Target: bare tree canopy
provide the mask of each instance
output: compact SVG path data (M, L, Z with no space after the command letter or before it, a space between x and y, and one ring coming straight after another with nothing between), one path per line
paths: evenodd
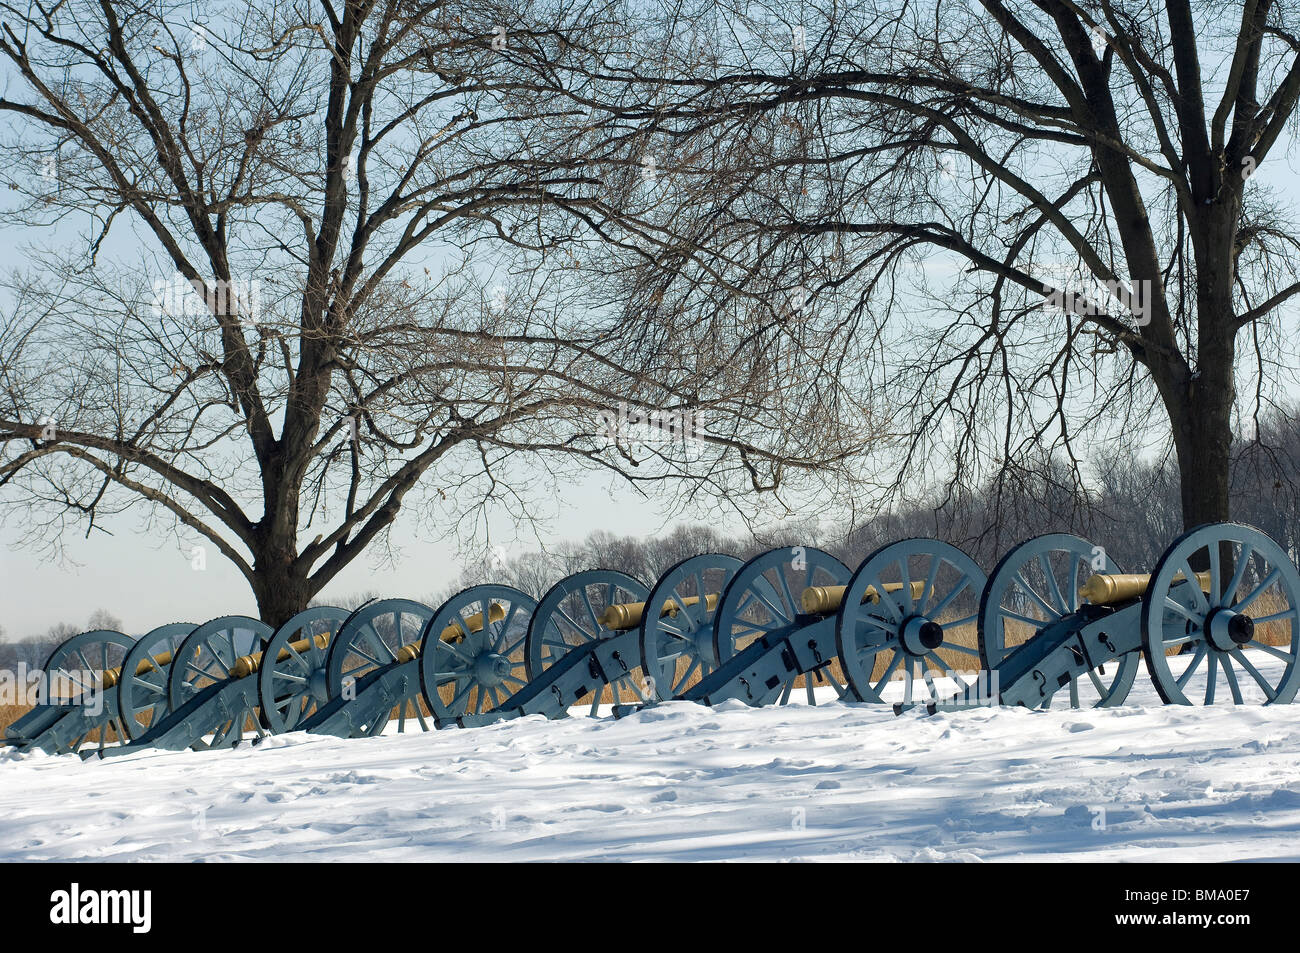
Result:
M739 290L804 303L811 327L838 337L863 389L887 411L899 458L883 480L894 491L942 472L955 491L995 472L1011 475L1027 456L1049 447L1069 462L1078 483L1088 449L1153 436L1170 440L1180 469L1182 518L1187 525L1229 517L1229 462L1234 434L1270 403L1295 354L1281 317L1300 288L1296 259L1300 226L1257 173L1281 163L1300 97L1300 5L1282 0L1254 0L1228 5L1176 0L930 0L823 4L778 0L758 7L713 0L671 0L648 11L636 4L646 51L632 75L619 64L594 64L582 88L606 91L590 103L616 116L654 158L670 200L634 212L655 223L643 236L641 278L687 308L707 309Z
M621 474L635 486L668 479L721 507L756 489L801 493L859 476L851 463L873 435L865 404L833 394L806 343L780 329L678 312L671 325L656 325L656 303L613 273L583 269L585 249L628 246L639 213L620 198L642 182L617 125L597 127L557 80L599 61L598 41L625 48L628 27L603 4L541 2L475 10L404 0L238 3L209 18L189 3L75 0L58 4L0 4L7 220L53 237L11 280L0 337L0 477L9 515L32 521L48 544L76 520L89 532L131 506L203 537L246 576L266 622L281 623L387 531L404 505L429 519L440 537L478 506L505 500L513 513L585 467ZM637 440L636 415L649 408L663 439Z

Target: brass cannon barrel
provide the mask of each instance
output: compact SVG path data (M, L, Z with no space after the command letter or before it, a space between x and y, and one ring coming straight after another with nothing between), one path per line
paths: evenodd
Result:
M421 643L417 641L401 647L396 654L396 660L403 663L419 658L421 653ZM453 622L440 632L440 641L449 642L461 640L467 634L458 622ZM465 622L470 632L479 632L483 627L482 613L476 613L466 618ZM505 608L497 602L489 606L489 622L498 622L505 618Z
M331 633L321 633L310 639L305 639L292 643L288 647L281 649L278 655L278 661L287 661L291 656L291 651L299 653L309 650L313 644L320 649L326 649L331 637ZM237 679L247 677L259 671L263 659L264 653L259 652L243 656L237 659L231 670L231 677Z
M1079 590L1080 597L1095 605L1107 605L1135 599L1143 595L1147 588L1151 577L1147 574L1093 574ZM1196 575L1203 591L1208 591L1211 583L1210 572L1198 572ZM1174 578L1175 582L1184 580L1184 574L1180 573Z
M172 652L164 652L153 658L142 660L137 666L135 674L140 677L163 666L169 665L172 660ZM110 688L116 685L121 677L121 667L116 667L103 671L102 688Z
M264 654L259 652L239 657L231 668L231 678L244 678L259 671ZM310 640L301 640L280 651L278 661L286 661L290 656L290 648L298 652L307 651L314 640L318 648L325 649L331 637L330 633L323 633ZM141 661L137 666L135 674L140 676L168 665L173 661L173 653L169 651ZM122 674L121 667L115 667L102 672L102 688L111 688L120 681ZM408 661L419 656L420 647L418 641L402 647L397 654L398 661ZM464 637L464 632L459 624L453 622L440 633L441 641L450 641ZM489 610L489 617L492 622L501 621L505 616L505 609L500 604L492 604ZM476 613L465 620L471 632L477 632L483 628L481 613Z
M644 616L645 602L613 604L608 606L602 614L599 621L606 628L614 631L631 629L640 625ZM660 616L669 615L675 616L680 609L676 600L667 599L661 607ZM711 593L706 595L706 607L709 612L716 610L719 594ZM695 606L699 604L699 596L683 598L682 603L687 606Z
M829 614L839 610L848 586L814 586L804 590L801 597L802 610L807 614ZM924 581L913 581L910 585L912 599L920 599L924 588ZM868 586L861 602L879 602L879 594L874 587ZM884 583L885 591L891 593L901 591L902 583Z

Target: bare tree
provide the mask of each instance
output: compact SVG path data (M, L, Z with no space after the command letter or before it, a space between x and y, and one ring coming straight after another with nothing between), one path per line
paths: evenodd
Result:
M93 611L90 616L87 625L88 630L99 630L122 631L122 623L120 619L107 610L101 608Z
M1081 492L1089 446L1171 439L1181 477L1181 512L1184 525L1229 518L1229 472L1234 426L1246 431L1293 361L1281 314L1300 289L1295 261L1300 228L1256 172L1275 165L1300 98L1300 7L1286 0L1254 0L1228 5L1176 0L872 0L851 4L777 2L760 6L671 0L643 17L648 50L632 75L614 65L592 74L590 87L617 91L588 97L658 148L658 166L677 202L659 208L641 243L643 279L701 309L737 293L805 302L815 328L843 341L849 367L888 415L899 453L884 488L969 486L1046 448L1070 461Z
M847 464L871 438L863 416L837 415L835 426L790 426L792 408L817 405L787 347L717 323L674 338L621 322L629 301L609 299L579 271L583 250L632 225L614 202L634 168L608 150L610 139L553 89L553 65L586 55L603 29L624 46L626 26L585 0L472 10L401 0L241 3L204 22L191 5L147 0L76 0L52 5L0 3L0 56L7 67L0 111L11 120L4 178L17 204L9 218L30 228L51 227L54 243L28 252L28 269L14 278L0 336L0 476L9 515L34 523L36 541L54 546L73 522L89 533L131 507L214 548L246 577L265 621L282 623L366 549L382 541L402 508L412 509L437 538L475 532L483 506L501 506L520 518L582 469L621 475L635 489L677 479L690 499L732 507L745 491L820 485L855 474Z

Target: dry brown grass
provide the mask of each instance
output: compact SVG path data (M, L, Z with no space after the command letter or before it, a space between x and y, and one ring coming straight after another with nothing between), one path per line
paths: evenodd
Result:
M1291 644L1293 620L1276 620L1257 627L1255 633L1255 639L1266 644L1278 646ZM1276 586L1258 597L1250 608L1254 616L1265 617L1283 610L1288 605Z
M1257 626L1254 637L1256 641L1275 646L1287 646L1291 644L1293 622L1284 619L1270 622ZM1251 615L1255 617L1266 617L1284 609L1288 603L1276 584L1255 599L1248 608ZM1165 651L1166 658L1177 655L1183 650L1183 646L1177 646ZM1243 588L1238 595L1247 595L1249 590Z

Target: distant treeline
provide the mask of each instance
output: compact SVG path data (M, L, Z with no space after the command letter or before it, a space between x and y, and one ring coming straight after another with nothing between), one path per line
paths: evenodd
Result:
M4 628L0 626L0 671L16 671L21 663L30 671L41 668L52 650L68 638L85 631L99 629L121 631L122 622L104 608L93 611L85 626L66 622L53 625L45 633L29 636L13 641L8 640Z
M877 547L908 537L938 537L961 547L988 571L1008 549L1023 539L1049 532L1073 532L1105 548L1112 559L1126 571L1148 571L1182 529L1179 477L1172 457L1150 463L1128 447L1116 447L1089 460L1087 485L1080 485L1073 468L1058 460L1036 460L995 482L928 505L903 506L860 523L846 534L812 523L757 537L737 538L700 525L684 525L660 536L634 538L597 531L580 543L561 546L547 552L529 551L498 566L470 567L454 585L433 596L435 603L461 588L487 580L509 584L537 596L566 574L593 567L619 569L650 584L677 561L698 553L723 552L746 558L778 546L809 545L823 548L854 568ZM1279 408L1258 420L1258 440L1239 441L1233 456L1232 511L1236 520L1260 527L1300 560L1300 413Z

